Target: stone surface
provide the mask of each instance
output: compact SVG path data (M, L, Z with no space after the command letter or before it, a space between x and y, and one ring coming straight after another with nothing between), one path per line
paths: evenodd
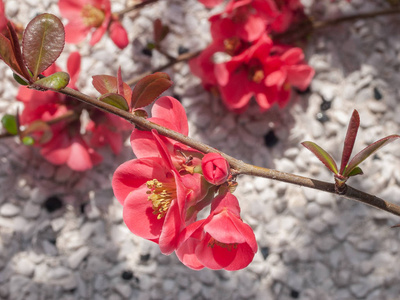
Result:
M113 197L110 179L116 166L133 157L128 138L120 156L115 156L104 149L104 163L88 172L74 172L64 166L55 166L43 160L36 148L23 147L11 139L0 139L0 299L140 299L319 299L398 299L400 282L396 265L400 248L398 231L389 228L400 221L388 214L321 191L276 182L268 179L239 176L236 194L240 202L242 219L253 227L260 250L248 268L237 272L203 270L193 271L182 265L174 254L163 256L156 245L131 234L123 221L122 205ZM332 175L300 142L311 139L326 150L339 162L350 114L356 108L361 116L361 125L356 142L355 151L384 136L400 132L398 56L400 48L395 16L381 17L338 24L315 33L305 49L306 59L317 71L309 93L301 95L294 92L292 100L286 108L261 113L253 101L248 111L240 115L229 113L215 95L205 92L186 64L182 63L166 70L174 80L174 86L169 92L179 96L188 114L191 135L245 162L321 180L332 182ZM209 10L196 0L157 1L140 12L125 16L121 22L132 29L128 31L131 44L121 52L112 44L107 34L93 48L85 42L77 45L67 44L57 63L64 71L69 51L79 50L83 56L79 84L83 92L95 96L90 77L96 74L115 74L120 64L124 80L167 62L164 56L154 51L152 58L143 54L142 50L153 37L152 22L160 17L172 30L162 45L172 56L181 45L192 51L204 48L210 41L208 16L221 11L222 6ZM361 164L365 175L352 178L348 184L398 204L400 179L398 142L394 142L380 150L375 157ZM357 0L324 1L304 0L307 12L316 20L390 8L386 0L365 1ZM10 1L5 1L7 17L24 24L32 17L43 12L59 13L56 1ZM0 64L2 75L0 89L0 115L16 112L21 105L14 100L18 89L10 71ZM60 199L61 206L53 211L47 209L45 203L50 196ZM133 1L112 0L113 11L120 10ZM265 146L265 135L272 131L279 141ZM377 99L373 88L378 88L382 99Z

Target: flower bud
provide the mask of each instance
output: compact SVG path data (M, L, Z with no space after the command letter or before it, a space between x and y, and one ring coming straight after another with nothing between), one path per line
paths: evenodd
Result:
M229 164L224 157L217 153L208 153L203 157L201 165L204 177L209 182L215 185L220 185L226 181L228 177L230 172L230 168Z

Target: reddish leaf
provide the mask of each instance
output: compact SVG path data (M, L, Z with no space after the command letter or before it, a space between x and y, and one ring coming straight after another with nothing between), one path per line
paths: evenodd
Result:
M31 75L28 71L23 60L20 43L19 42L19 38L13 24L10 22L8 22L7 25L8 32L10 40L11 45L13 49L13 52L20 69L22 73L21 74L27 81L31 82Z
M0 57L13 71L19 75L19 77L24 78L24 73L21 68L17 60L13 51L13 48L10 40L5 37L4 35L0 34Z
M50 75L46 77L40 79L36 81L31 85L33 88L38 87L40 89L58 91L64 88L68 85L70 78L69 74L65 72L57 72L55 73Z
M338 174L337 166L335 162L329 153L328 153L323 149L313 142L307 141L302 143L301 144L313 153L329 170L335 174Z
M348 177L357 166L363 161L374 153L379 149L385 145L399 138L400 138L400 135L392 135L381 139L368 146L361 151L356 155L353 158L345 169L343 175Z
M106 93L108 94L103 94L100 98L99 96L99 100L106 103L123 110L125 111L129 111L129 106L125 98L120 95L116 93Z
M345 139L341 162L340 172L338 173L343 174L344 171L346 166L349 161L354 145L358 130L360 123L360 118L358 113L357 110L354 110L350 120L349 125Z
M32 73L35 80L40 73L41 73L54 63L61 53L64 47L65 39L65 33L64 28L60 20L55 16L51 14L45 13L34 18L27 26L24 32L23 41L23 57L27 66Z
M140 108L148 105L151 103L172 85L172 82L168 74L161 72L156 72L156 73L146 76L139 81L135 86L132 92L131 105L131 109Z
M160 19L156 19L153 23L154 39L155 44L158 44L166 37L169 32L169 27L165 25L163 25L161 20Z
M123 83L124 83L122 79L121 68L121 67L118 68L117 77L117 93L123 97L125 97L124 89L123 87Z
M118 87L117 78L113 76L107 75L96 75L91 77L93 78L92 83L93 85L98 92L103 95L103 94L114 93L118 94ZM125 83L123 83L125 99L128 101L128 105L131 98L132 92L130 86Z

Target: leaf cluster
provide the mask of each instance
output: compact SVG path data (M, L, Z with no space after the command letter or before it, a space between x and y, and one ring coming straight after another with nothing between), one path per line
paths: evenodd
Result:
M399 135L391 135L381 139L369 145L358 153L350 160L351 154L353 149L360 123L360 118L357 110L354 110L350 120L344 143L340 167L339 169L331 155L315 143L308 141L303 142L302 145L312 152L335 176L335 185L338 192L343 192L345 187L345 183L348 179L350 177L363 174L362 170L358 165L382 147L400 137Z
M11 22L7 22L7 29L5 34L0 34L0 58L11 68L14 73L14 77L20 84L27 85L31 88L42 90L52 90L57 91L67 86L70 79L68 73L62 72L57 72L45 78L40 74L54 63L60 55L63 50L65 42L65 33L63 25L57 17L51 14L46 13L38 16L31 20L24 31L22 41L22 49L16 32Z
M93 76L92 84L101 95L98 99L103 102L107 103L119 109L126 111L134 112L141 115L145 112L140 109L150 104L172 85L172 82L168 74L161 72L157 72L153 74L146 76L139 81L131 91L129 85L122 81L121 68L119 68L117 77L106 75L97 75Z

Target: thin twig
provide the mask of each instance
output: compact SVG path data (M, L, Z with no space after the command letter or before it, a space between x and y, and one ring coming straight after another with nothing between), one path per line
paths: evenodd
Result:
M244 174L266 178L302 186L335 194L354 200L358 201L398 216L400 216L400 206L363 192L348 186L344 193L340 194L336 192L334 184L304 177L271 169L263 168L245 163L222 152L212 147L174 131L122 110L108 104L69 88L66 88L59 91L62 93L75 98L90 105L92 105L104 111L115 114L144 129L150 130L154 129L160 134L189 146L204 153L216 152L225 157L236 175Z
M391 8L386 10L371 12L363 13L340 17L335 19L314 22L313 25L314 30L317 30L322 29L326 27L338 24L344 22L352 21L360 19L365 19L374 18L380 16L387 15L396 14L400 13L400 8Z
M153 70L145 72L131 79L126 82L129 86L136 84L139 80L148 75L153 74L153 73L162 71L180 62L186 61L191 59L197 56L202 51L196 51L198 52L193 52L185 53L179 56L175 59L171 60L167 63Z
M138 10L148 5L160 1L158 0L148 0L144 1L135 5L128 7L120 11L115 13L118 17L122 17L123 15L132 11Z

